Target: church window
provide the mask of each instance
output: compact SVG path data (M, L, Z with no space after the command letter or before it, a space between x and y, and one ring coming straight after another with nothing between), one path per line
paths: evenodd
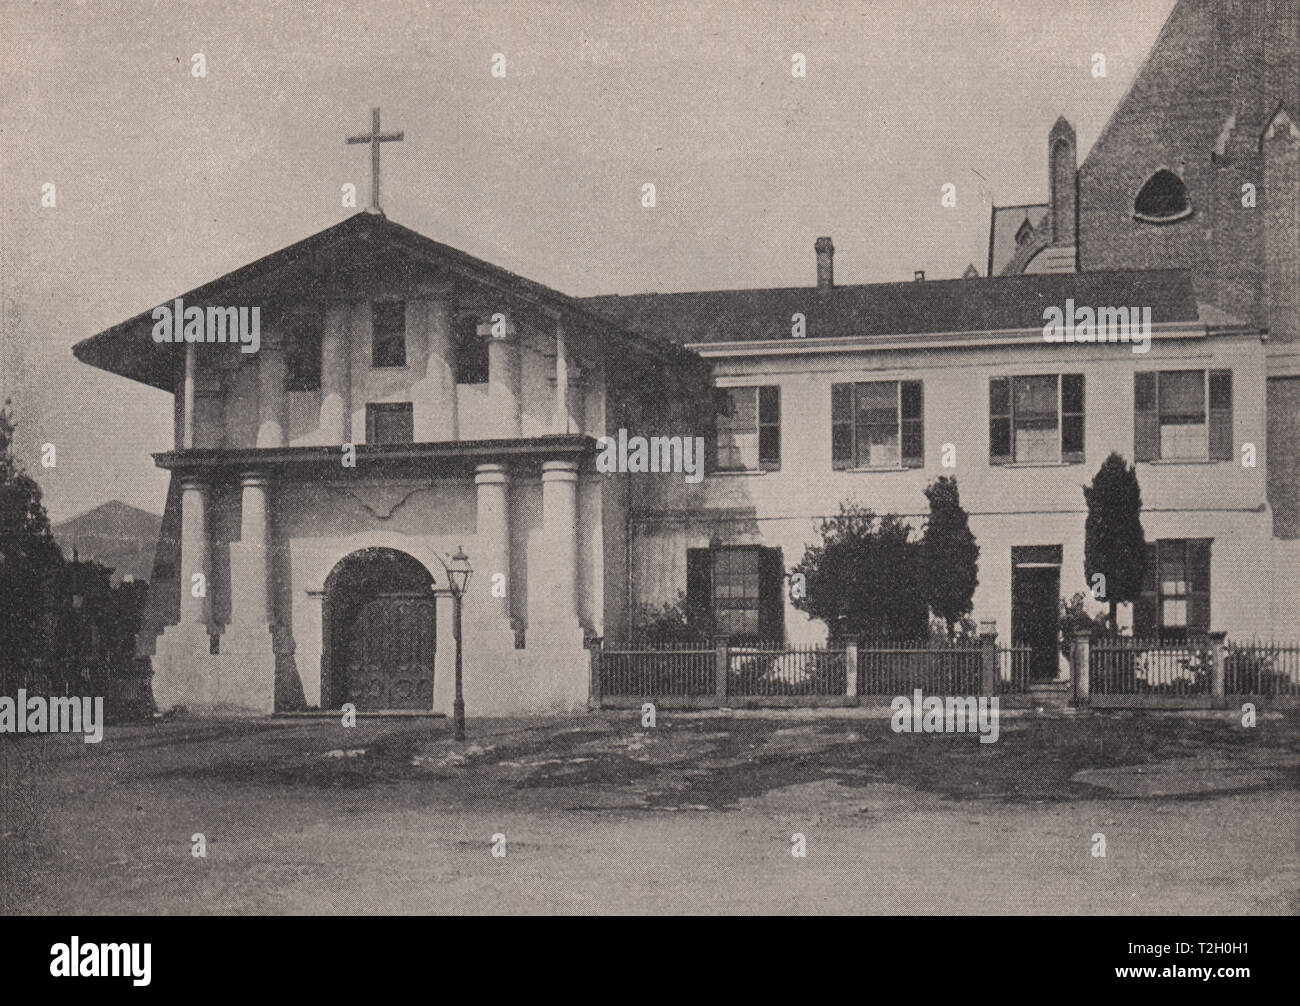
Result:
M1161 169L1149 178L1138 193L1134 207L1134 218L1149 222L1171 222L1190 216L1192 209L1186 187L1177 175L1166 169Z
M287 356L286 391L311 391L320 389L321 373L321 346L318 319L305 316L293 318L288 327L286 339Z
M403 301L379 301L372 304L372 367L400 367L406 365L405 338L405 305Z
M413 405L409 402L401 403L368 403L366 407L366 431L368 444L404 444L413 442Z
M483 384L488 382L489 371L488 356L488 340L477 335L477 319L468 315L458 320L453 327L453 337L455 356L455 380L457 384Z

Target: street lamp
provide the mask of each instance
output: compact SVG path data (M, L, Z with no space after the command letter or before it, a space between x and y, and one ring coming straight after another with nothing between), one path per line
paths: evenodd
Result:
M454 739L462 742L465 738L464 707L462 687L462 597L467 589L473 571L468 556L464 553L463 546L458 546L457 551L450 557L451 563L440 560L447 574L449 586L453 596L454 612L454 635L456 646L455 671L454 728Z

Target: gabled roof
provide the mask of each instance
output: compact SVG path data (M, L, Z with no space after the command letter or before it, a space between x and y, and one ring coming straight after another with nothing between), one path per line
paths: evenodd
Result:
M812 287L587 297L588 305L634 331L659 334L685 344L755 341L790 338L793 313L805 315L808 339L841 337L996 331L1041 328L1045 307L1064 306L1068 297L1080 306L1151 307L1153 324L1202 321L1189 271L1182 269L1032 275L843 286L821 291Z
M682 349L653 335L617 330L608 318L592 313L583 302L394 223L381 214L364 211L194 289L177 295L191 305L232 305L257 303L259 298L327 298L349 279L364 288L367 277L435 270L463 276L501 288L504 296L526 300L546 311L565 314L572 323L597 329L601 337L613 339L625 349L655 357L679 357ZM154 305L135 316L75 344L73 354L85 363L171 392L176 378L176 353L180 347L152 342Z

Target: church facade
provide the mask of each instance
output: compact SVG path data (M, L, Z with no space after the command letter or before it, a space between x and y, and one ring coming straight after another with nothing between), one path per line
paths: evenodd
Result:
M476 572L464 605L465 699L472 710L503 712L582 707L587 696L586 637L602 632L610 610L622 611L623 488L593 470L594 438L611 426L652 427L665 399L658 387L708 380L703 362L675 344L630 333L576 301L417 235L373 212L362 214L181 297L197 315L211 305L258 305L262 324L256 354L221 342L155 342L156 312L146 312L77 346L80 359L174 394L175 449L155 457L172 478L153 583L154 611L141 643L152 659L157 705L280 711L354 703L360 709L449 709L454 643L445 557L463 546Z
M463 607L465 700L474 715L582 709L589 698L587 639L627 637L647 609L684 605L716 636L821 643L827 631L792 606L786 575L816 538L815 523L848 501L922 525L927 485L953 475L981 550L973 616L1034 651L1036 679L1067 673L1055 654L1059 599L1083 592L1084 485L1113 450L1137 465L1149 552L1147 585L1123 618L1142 637L1180 638L1220 630L1235 638L1295 639L1300 607L1295 580L1300 406L1296 343L1300 335L1300 25L1294 4L1258 4L1271 20L1213 0L1181 0L1129 94L1080 169L1069 124L1059 120L1048 135L1048 203L994 209L987 277L837 287L831 238L816 239L807 287L572 299L365 212L182 296L197 311L259 307L258 346L156 340L153 310L79 343L78 359L174 394L175 448L155 457L172 474L142 649L152 659L157 704L266 711L311 708L450 710L455 645L444 557L462 546L476 571ZM702 479L675 471L602 471L601 437L695 438L709 445ZM1089 319L1091 338L1047 339L1044 309ZM1125 309L1125 341L1100 339L1094 323ZM1192 82L1199 52L1214 70ZM1244 184L1255 184L1256 206L1243 205Z

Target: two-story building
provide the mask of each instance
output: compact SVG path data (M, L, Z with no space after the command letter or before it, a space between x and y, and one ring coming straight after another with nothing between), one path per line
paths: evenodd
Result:
M955 476L981 552L974 614L1037 651L1036 667L1055 677L1059 600L1090 589L1084 574L1085 485L1113 450L1136 463L1150 554L1147 592L1123 615L1144 639L1225 629L1235 636L1266 636L1274 631L1272 536L1264 463L1266 358L1262 332L1197 303L1189 274L1181 270L1084 273L835 287L829 239L821 238L818 288L596 298L595 306L633 330L667 332L710 361L732 405L719 419L715 466L698 486L671 475L644 475L631 514L629 599L634 606L653 607L685 600L689 611L707 610L719 631L818 642L827 630L792 607L783 578L816 540L814 524L846 502L906 517L919 533L928 510L923 489L941 475ZM1044 310L1068 305L1127 306L1151 311L1150 346L1113 342L1047 342ZM792 338L792 318L806 334Z

